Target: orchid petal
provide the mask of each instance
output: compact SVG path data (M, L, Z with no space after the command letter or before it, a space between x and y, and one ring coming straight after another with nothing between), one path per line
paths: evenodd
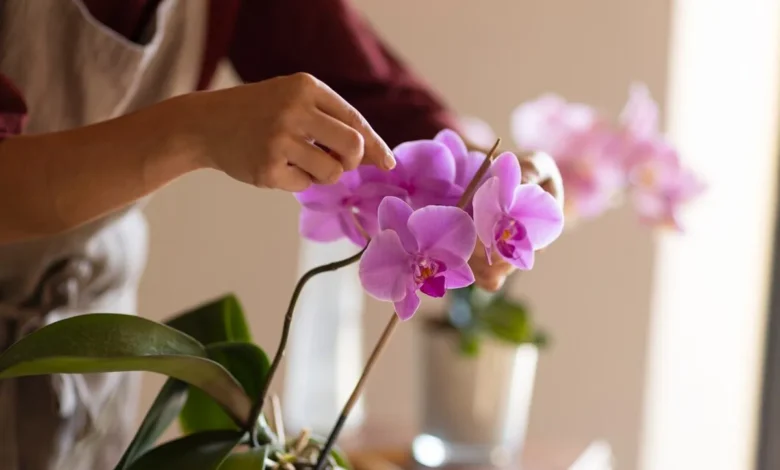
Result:
M456 158L456 176L455 183L465 189L474 177L487 156L485 153L477 151L471 151L462 158Z
M562 97L552 94L547 94L521 105L514 110L511 117L512 134L517 145L522 149L548 152L556 157L561 153L568 136L594 126L600 119L599 115L593 108L580 104L566 102Z
M476 232L473 221L465 211L456 207L436 206L430 206L415 211L409 219L408 224L409 229L417 242L419 253L425 253L431 250L448 252L458 259L467 261L473 251L476 241ZM447 264L449 260L440 260Z
M345 211L339 215L338 220L342 231L352 242L361 247L365 247L369 240L365 237L374 237L379 231L375 216L370 215L368 216L361 214L355 214Z
M419 307L421 302L419 297L414 290L409 290L403 299L394 302L394 308L399 318L403 321L405 321L413 317Z
M632 196L632 199L636 210L641 219L648 220L658 220L663 219L667 211L667 205L660 195L651 191L635 191Z
M499 202L505 212L512 204L515 188L521 184L521 179L522 175L519 161L516 155L510 152L503 152L495 161L491 167L491 175L499 178L500 183Z
M354 193L363 204L373 204L373 207L376 209L381 200L388 196L394 196L403 199L407 197L406 190L388 182L369 182L361 183L361 186L355 189Z
M465 139L477 145L485 147L489 147L496 141L497 137L494 130L492 128L486 121L472 116L460 116L458 128Z
M448 289L455 289L469 286L475 282L475 278L472 270L468 264L465 264L454 269L447 269L443 274L446 282L444 286Z
M527 236L535 250L541 249L547 246L561 235L564 224L562 209L551 195L535 184L522 184L515 189L514 204L507 215L521 222L527 232Z
M498 177L490 177L476 192L473 199L474 215L474 222L478 238L485 246L489 256L494 242L494 228L496 224L501 218L503 214L499 202L500 183Z
M392 179L392 172L382 170L375 166L371 165L360 165L355 171L360 175L361 186L367 183L389 183Z
M630 90L629 98L620 116L620 122L629 133L636 137L641 138L651 137L659 132L659 109L657 104L653 99L651 94L647 86L643 84L638 83L633 85Z
M433 205L454 205L462 192L459 187L452 182L438 179L430 179L418 184L423 189L419 189L414 193L409 195L409 201L412 208L416 210Z
M314 184L304 191L295 194L296 199L306 208L322 211L333 210L341 208L343 200L350 196L351 192L344 183L340 181L330 185L324 185Z
M403 247L397 233L392 230L384 230L371 240L360 261L359 268L359 277L365 291L370 295L379 300L396 302L402 300L406 294L413 275L410 269L410 256Z
M444 296L446 292L445 282L445 278L442 276L436 276L425 280L420 287L420 291L431 297L440 298Z
M454 131L449 129L441 130L434 138L434 141L441 143L447 147L456 159L460 157L468 154L468 150L463 140L459 134Z
M361 174L358 169L354 169L342 173L338 181L348 189L353 190L360 186L362 182Z
M404 201L396 197L391 196L383 199L379 206L378 214L379 226L381 230L385 230L389 229L396 232L405 250L410 253L416 253L418 249L417 241L408 227L408 221L413 212L412 208Z
M340 224L338 215L330 212L324 212L308 209L304 207L301 210L299 220L299 229L301 236L307 239L318 242L329 242L337 240L345 236Z
M702 194L706 190L706 186L702 180L693 172L685 168L681 168L679 173L676 179L675 192L676 197L682 202L686 202Z
M455 164L453 156L449 149L442 143L430 140L422 140L400 144L394 151L398 165L402 167L406 174L406 177L414 181L439 180L452 182L455 177Z

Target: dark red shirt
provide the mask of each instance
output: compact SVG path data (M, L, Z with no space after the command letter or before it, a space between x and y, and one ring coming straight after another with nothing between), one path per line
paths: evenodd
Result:
M210 0L206 44L198 88L207 88L219 62L227 57L244 82L253 82L298 72L307 72L325 82L360 111L389 145L393 146L403 141L431 137L442 128L454 126L454 119L442 102L377 36L360 15L344 0ZM131 38L141 29L160 0L82 0L96 19L126 37ZM22 95L6 78L0 75L0 134L15 134L21 131L26 109Z

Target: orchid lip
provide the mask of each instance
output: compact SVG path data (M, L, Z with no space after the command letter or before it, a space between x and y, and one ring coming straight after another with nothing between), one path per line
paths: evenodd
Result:
M500 254L507 258L514 259L517 253L516 247L516 243L523 241L527 238L527 231L524 225L516 220L511 218L505 217L496 224L495 237L496 248Z
M417 260L415 260L413 265L414 277L416 283L420 284L431 278L435 277L447 269L445 264L441 262L421 255Z
M414 261L413 268L413 277L418 289L429 296L436 297L443 297L445 292L445 281L442 273L447 269L444 263L424 256L420 256Z

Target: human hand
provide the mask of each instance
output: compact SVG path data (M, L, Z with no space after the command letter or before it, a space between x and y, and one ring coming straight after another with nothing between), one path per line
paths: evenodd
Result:
M557 166L552 158L547 154L539 152L518 155L522 171L522 183L538 184L555 198L562 207L564 194L561 176ZM509 274L516 269L495 251L492 258L489 262L483 246L478 241L469 263L475 276L475 282L477 286L488 291L494 292L501 288Z
M256 186L296 192L302 191L313 183L328 184L336 182L344 171L352 170L362 163L371 164L386 170L392 168L395 164L392 152L373 130L359 112L326 85L310 75L299 73L223 90L191 94L183 97L181 118L187 127L187 133L195 143L194 149L201 166L217 169L240 181Z

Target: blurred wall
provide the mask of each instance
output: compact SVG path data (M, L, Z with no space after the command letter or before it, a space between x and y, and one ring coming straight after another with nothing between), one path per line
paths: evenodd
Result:
M508 139L508 116L514 105L550 90L600 107L607 113L616 114L625 100L630 81L645 81L659 100L664 103L669 23L669 0L542 0L438 0L355 0L385 38L459 111L484 118ZM640 229L629 212L619 211L572 229L556 245L541 256L534 272L517 279L514 290L529 299L540 323L549 329L553 343L540 360L529 439L549 441L606 438L614 447L621 468L635 468L645 370L653 248L649 232ZM253 327L257 340L269 350L275 348L283 310L297 270L296 204L291 197L232 184L221 176L206 172L190 176L163 190L147 207L152 229L151 259L142 289L142 313L156 319L225 291L236 291L256 321ZM415 423L415 334L413 324L400 328L373 376L367 395L369 421L404 426ZM387 309L371 301L366 316L366 342L373 344L386 320ZM149 380L144 399L149 403L160 379Z
M770 286L776 233L780 78L780 3L772 0L726 1L674 0L667 116L669 133L685 158L707 185L706 193L685 212L686 233L684 237L660 236L656 248L655 289L652 314L641 465L642 470L686 470L699 467L711 470L778 469L776 462L755 460L760 415L771 416L773 411L762 409L762 388ZM728 246L738 246L738 255L713 258L712 254ZM771 453L777 450L776 438L764 442ZM733 214L724 226L723 214Z

